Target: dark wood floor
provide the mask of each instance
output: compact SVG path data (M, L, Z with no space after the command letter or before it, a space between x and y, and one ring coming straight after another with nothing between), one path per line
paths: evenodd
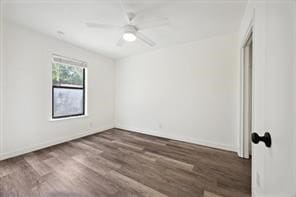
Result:
M192 144L115 129L112 129L101 133L52 147L0 162L0 197L10 196L33 197L37 196L64 197L116 196L120 197L129 196L151 196L196 197L203 196L207 197L228 196L241 197L250 195L250 161L241 159L234 153Z

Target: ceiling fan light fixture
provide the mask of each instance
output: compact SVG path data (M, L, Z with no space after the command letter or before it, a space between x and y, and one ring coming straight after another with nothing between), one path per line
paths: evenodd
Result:
M130 32L125 32L123 35L123 39L128 42L134 42L136 39L136 37L134 33Z

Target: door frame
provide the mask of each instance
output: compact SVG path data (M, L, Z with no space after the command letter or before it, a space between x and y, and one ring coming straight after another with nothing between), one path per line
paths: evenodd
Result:
M244 127L244 87L245 83L244 79L245 73L245 47L248 43L250 38L252 37L252 52L254 55L254 43L255 45L254 38L254 21L255 20L251 19L249 25L244 34L244 36L241 43L240 44L240 122L238 140L238 156L247 159L249 159L250 155L249 147L247 146L249 148L246 148L245 144L248 144L250 141L250 136L249 134L245 134ZM252 83L251 90L252 90L251 99L252 106L251 107L251 111L253 111L253 99L254 101L253 86L254 83L253 78L253 70L255 69L252 69ZM254 119L253 115L252 117L251 115L251 120L253 126ZM253 68L254 57L252 55L252 68Z
M3 151L3 128L4 130L3 123L4 116L3 113L4 113L3 110L4 103L3 105L4 95L4 89L3 91L4 85L4 81L3 76L4 78L3 70L4 72L3 57L3 26L4 28L3 21L3 1L0 0L0 160L2 159Z

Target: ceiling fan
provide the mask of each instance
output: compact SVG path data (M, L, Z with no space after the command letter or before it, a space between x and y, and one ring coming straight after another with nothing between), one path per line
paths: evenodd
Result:
M119 40L116 45L118 46L122 46L125 42L132 42L138 39L145 43L147 45L152 47L156 45L157 44L148 37L141 32L141 30L154 28L169 25L169 22L167 18L159 18L156 20L144 21L141 23L136 23L136 19L139 18L135 14L131 12L127 12L125 8L122 0L120 0L120 4L126 21L126 24L121 26L105 24L95 23L91 22L87 22L86 25L91 28L115 29L121 30L122 32L122 36Z

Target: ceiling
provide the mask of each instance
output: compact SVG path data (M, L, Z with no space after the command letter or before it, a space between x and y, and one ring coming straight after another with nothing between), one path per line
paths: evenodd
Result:
M151 20L159 18L166 18L170 21L168 26L151 29L143 30L142 33L149 37L158 44L154 47L150 47L138 40L134 42L125 44L121 47L115 46L121 35L121 31L117 30L87 28L85 22L95 22L107 24L124 25L125 23L124 15L120 5L120 0L94 0L90 1L86 0L54 0L50 1L36 0L6 0L3 7L5 18L18 24L26 26L32 29L64 40L73 44L99 53L106 56L114 58L119 58L156 49L189 42L197 41L208 37L226 34L238 30L244 11L246 5L246 1L238 0L234 1L220 0L132 0L123 0L126 10L140 16L138 22ZM61 31L65 34L62 36L56 32Z

